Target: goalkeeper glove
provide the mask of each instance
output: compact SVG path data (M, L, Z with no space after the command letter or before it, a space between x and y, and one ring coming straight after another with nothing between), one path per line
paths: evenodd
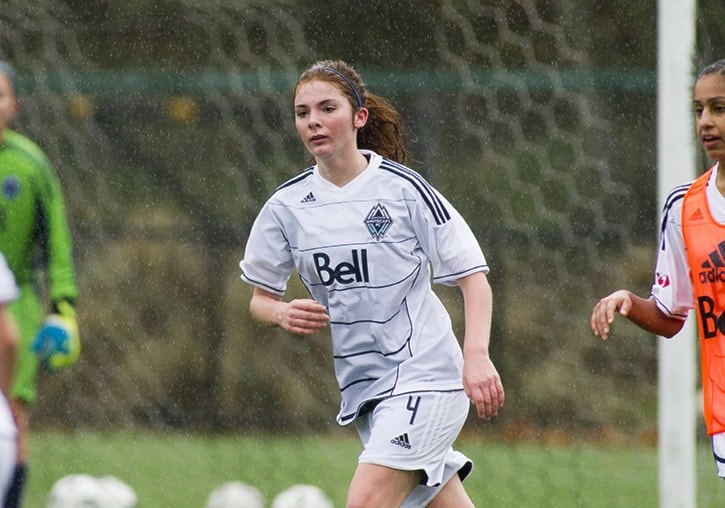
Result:
M35 337L32 348L38 357L41 365L50 372L59 372L73 365L78 359L80 352L80 341L75 309L70 302L63 300L54 305L54 312L47 316Z

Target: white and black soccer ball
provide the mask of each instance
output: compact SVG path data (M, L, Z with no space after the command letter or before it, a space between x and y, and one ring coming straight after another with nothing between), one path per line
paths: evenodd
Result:
M96 478L87 474L70 474L59 479L52 487L48 499L48 508L101 508L99 496L101 492L99 484Z
M255 487L239 481L232 481L220 485L210 494L207 501L206 508L264 508L264 498L261 492Z
M301 484L296 484L277 494L273 500L271 508L334 508L333 504L329 497L319 488L313 485Z

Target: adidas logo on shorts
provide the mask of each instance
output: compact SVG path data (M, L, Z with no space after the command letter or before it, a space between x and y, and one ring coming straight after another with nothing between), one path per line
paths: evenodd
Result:
M411 449L411 445L409 439L409 437L407 433L403 433L403 434L391 440L391 443L395 445L401 446L407 449Z

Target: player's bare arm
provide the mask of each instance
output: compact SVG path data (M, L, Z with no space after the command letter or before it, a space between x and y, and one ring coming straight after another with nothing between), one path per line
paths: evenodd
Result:
M296 299L289 302L283 302L279 296L259 288L255 288L250 303L250 311L253 317L262 322L278 325L291 333L301 335L311 335L326 327L329 321L329 317L324 306L311 299Z
M489 355L489 347L492 311L492 292L484 272L478 272L458 280L464 298L465 332L463 351L464 355L463 383L466 394L476 407L479 417L485 420L489 420L497 415L505 400L504 390L498 373Z
M602 337L604 340L608 339L612 324L616 313L627 318L641 328L652 333L666 337L672 337L682 328L684 321L667 315L661 311L652 298L641 298L627 290L618 290L600 300L593 309L591 319L591 327L595 335Z

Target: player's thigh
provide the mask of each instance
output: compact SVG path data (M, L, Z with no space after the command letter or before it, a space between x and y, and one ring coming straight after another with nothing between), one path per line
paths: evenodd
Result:
M347 508L361 508L365 507L374 508L398 508L409 494L421 481L423 474L419 471L404 471L380 465L367 463L359 463L348 490Z
M474 508L474 505L464 488L461 479L456 473L434 498L428 503L427 508Z
M43 316L42 307L35 293L27 286L22 286L20 298L11 304L9 308L17 324L20 337L17 360L15 368L15 380L11 391L10 398L24 401L30 404L34 402L36 395L36 382L38 367L37 357L32 350L32 342L42 322Z

